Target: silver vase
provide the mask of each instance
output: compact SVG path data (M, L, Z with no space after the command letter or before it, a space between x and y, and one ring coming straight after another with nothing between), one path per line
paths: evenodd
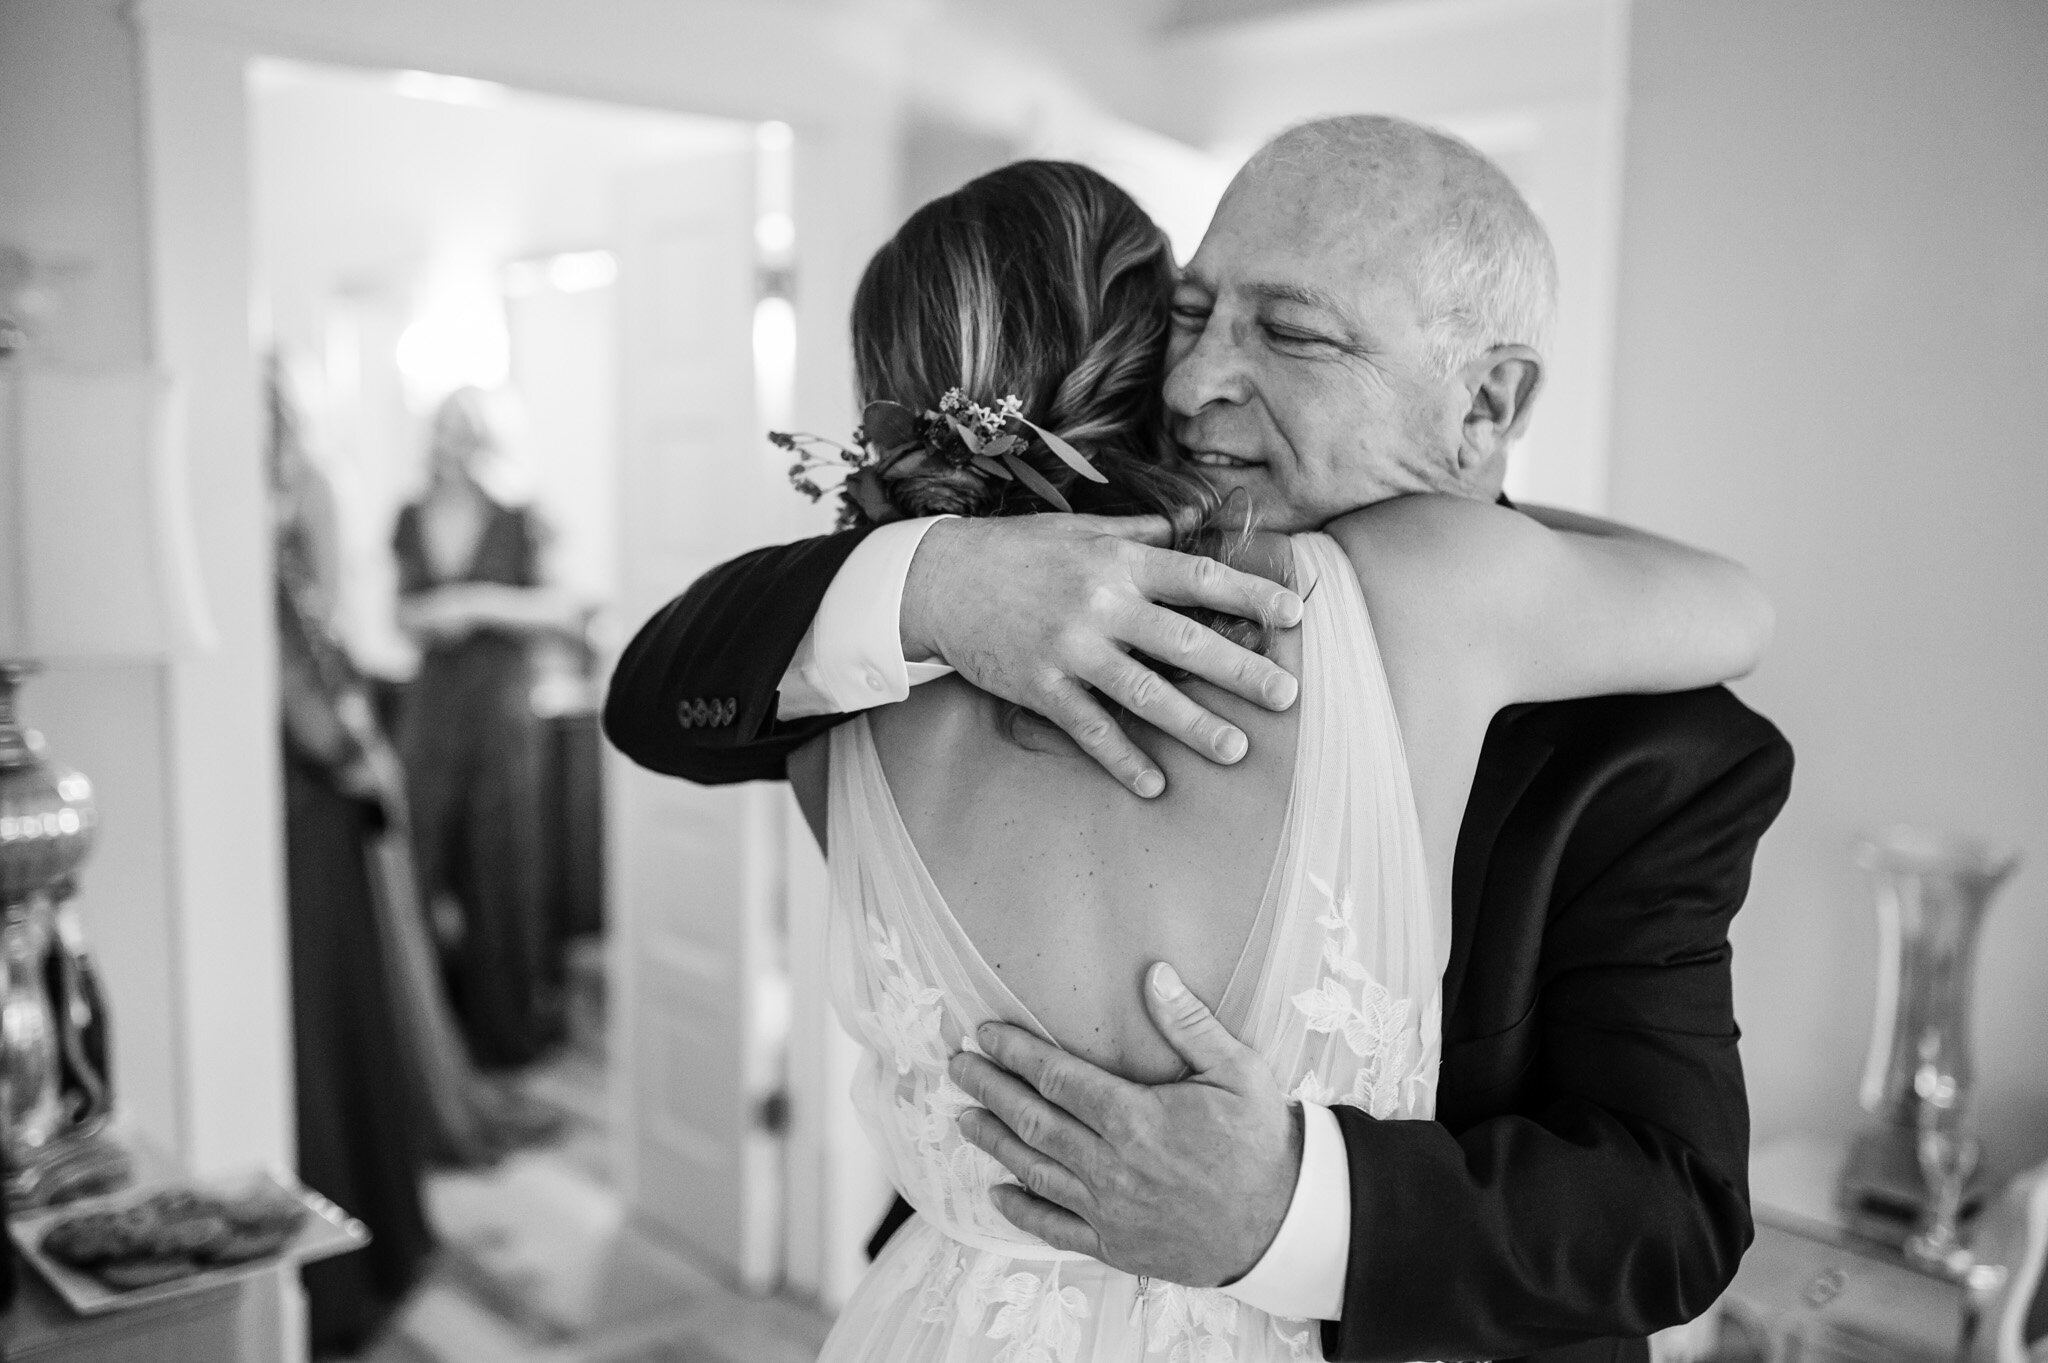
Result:
M18 721L15 693L27 667L0 659L0 1148L5 1160L4 1198L16 1211L116 1186L129 1176L129 1157L103 1131L112 1107L105 1052L105 1009L69 898L76 871L91 849L97 818L88 781L45 758L41 737Z
M1864 840L1855 861L1872 877L1879 934L1878 992L1860 1099L1871 1118L1851 1149L1841 1192L1844 1208L1859 1230L1903 1244L1918 1224L1924 1235L1930 1215L1951 1220L1974 1211L1974 1192L1965 1186L1978 1162L1970 1122L1975 1085L1971 1022L1976 946L1991 899L2019 864L2016 853L1964 837L1899 826Z

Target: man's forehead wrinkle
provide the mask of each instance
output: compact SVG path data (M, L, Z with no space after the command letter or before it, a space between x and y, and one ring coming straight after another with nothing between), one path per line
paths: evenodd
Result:
M1412 251L1435 228L1447 206L1447 165L1434 148L1423 143L1392 159L1358 148L1319 149L1312 155L1298 155L1272 161L1244 189L1250 195L1266 200L1277 215L1286 217L1301 244L1323 254L1336 250L1384 259Z
M1417 189L1435 191L1443 184L1446 170L1444 151L1433 134L1417 125L1372 117L1316 121L1285 132L1257 152L1246 169L1257 175L1292 173L1325 186L1344 184L1362 198L1407 198Z

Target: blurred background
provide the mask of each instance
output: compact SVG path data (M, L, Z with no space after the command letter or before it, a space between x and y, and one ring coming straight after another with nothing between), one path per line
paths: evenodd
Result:
M1557 242L1563 308L1549 380L1509 491L1635 521L1751 563L1778 603L1777 644L1738 692L1791 738L1799 771L1734 930L1737 1003L1757 1146L1820 1148L1851 1134L1882 975L1871 885L1851 857L1862 833L1901 822L1985 838L2024 857L1986 917L1976 968L1977 1119L1993 1184L2048 1157L2048 547L2048 437L2030 412L2048 342L2048 7L2035 0L1030 0L356 0L0 0L0 295L21 327L0 420L10 439L1 654L39 659L22 712L96 788L100 839L73 901L104 985L120 1129L194 1173L293 1166L380 1235L377 1265L248 1299L232 1327L251 1359L319 1352L407 1360L806 1357L864 1265L861 1246L888 1197L845 1102L851 1049L822 1004L822 869L780 789L700 792L632 770L598 744L593 711L615 648L702 569L751 546L826 529L826 514L789 495L765 427L840 432L853 422L844 316L865 258L918 203L1019 155L1081 159L1124 183L1190 255L1229 176L1265 137L1318 113L1399 112L1463 134L1508 169ZM428 1136L359 1114L343 1149L312 1149L308 1093L392 1085L363 1055L403 1056ZM57 455L113 393L145 414L98 464ZM380 869L356 887L306 869L360 841ZM381 913L386 946L317 937Z

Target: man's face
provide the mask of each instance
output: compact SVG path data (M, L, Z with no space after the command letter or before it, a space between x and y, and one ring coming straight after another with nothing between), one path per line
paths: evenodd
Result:
M1292 531L1317 527L1340 514L1389 497L1418 491L1461 491L1456 457L1461 421L1470 397L1460 380L1433 375L1411 279L1416 236L1410 204L1376 201L1299 168L1272 167L1242 175L1226 196L1176 292L1165 396L1172 433L1210 481L1225 492L1242 487L1265 528Z

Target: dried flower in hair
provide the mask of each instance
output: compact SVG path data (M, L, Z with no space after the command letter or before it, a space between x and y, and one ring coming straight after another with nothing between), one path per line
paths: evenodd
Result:
M903 517L899 504L913 490L917 514L977 514L998 505L1003 494L998 484L1019 483L1056 510L1071 511L1071 505L1045 475L1022 458L1035 441L1077 474L1098 483L1106 480L1070 443L1024 418L1022 399L1011 393L990 407L974 402L957 386L943 393L938 410L919 413L886 399L868 404L851 446L808 433L769 432L774 446L800 455L787 474L796 490L816 501L826 491L811 474L837 471L841 476L841 527L865 521L879 525ZM892 484L904 495L890 496Z

